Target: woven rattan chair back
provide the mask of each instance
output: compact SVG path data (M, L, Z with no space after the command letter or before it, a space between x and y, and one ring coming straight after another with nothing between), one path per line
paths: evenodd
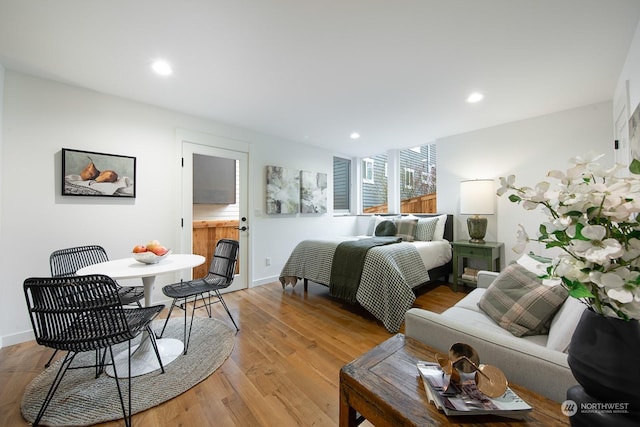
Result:
M76 276L76 271L84 267L107 261L109 260L106 252L104 248L98 245L87 245L57 250L50 254L50 268L52 277L69 277ZM130 287L123 287L118 285L118 295L122 304L125 305L134 304L141 308L140 300L144 299L144 289L142 286ZM49 366L56 353L54 352L45 365L45 368Z
M212 259L210 264L208 276L205 279L208 283L217 285L221 288L230 286L233 282L235 275L235 269L237 261L239 242L235 240L227 239L221 239L217 242Z
M57 250L51 253L50 258L50 267L52 277L67 277L76 275L76 271L82 268L109 260L106 252L103 247L96 245L88 245Z
M126 408L116 369L112 346L120 343L129 342L128 354L131 358L131 340L146 330L156 353L162 372L164 368L158 352L154 334L149 325L165 306L159 305L142 308L124 308L121 303L118 292L119 287L113 279L104 275L43 278L30 278L25 280L23 287L31 322L37 343L58 350L67 351L33 425L38 425L53 397L67 370L92 367L96 369L96 377L101 374L106 364L112 365L126 426L131 426L131 377L128 378L128 412ZM88 351L96 351L96 364L89 366L71 366L76 354ZM111 359L106 359L107 348Z
M90 351L107 347L133 338L118 296L118 285L108 276L94 275L96 276L76 276L72 278L30 278L23 283L33 328L37 343L55 349L77 352Z

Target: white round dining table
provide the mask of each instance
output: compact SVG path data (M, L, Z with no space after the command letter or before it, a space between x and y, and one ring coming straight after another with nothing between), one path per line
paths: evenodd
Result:
M141 278L144 286L144 296L145 306L150 306L156 276L158 275L195 267L205 262L205 257L193 254L172 254L155 264L145 264L137 261L133 258L118 259L95 264L79 269L75 274L82 275L100 274L106 275L116 280L121 279ZM128 355L126 350L115 356L116 371L118 377L139 376L156 370L160 368L155 352L148 336L145 331L142 335L141 344L131 347L131 371L129 372ZM185 345L180 340L171 338L157 338L156 343L164 367L182 354ZM108 375L115 376L113 366L108 366L105 370Z

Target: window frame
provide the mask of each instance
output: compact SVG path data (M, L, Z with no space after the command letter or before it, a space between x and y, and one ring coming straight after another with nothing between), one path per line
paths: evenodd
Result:
M404 168L404 188L407 189L413 189L413 184L415 176L415 173L414 169L410 168Z
M333 209L334 213L343 214L348 214L351 212L352 202L352 196L351 192L352 184L352 160L348 158L337 156L333 156L333 172L334 170L333 179ZM336 178L336 165L338 162L338 167L343 167L346 174L344 182L344 187L341 188L336 186L342 184ZM342 206L336 208L336 195L340 196L340 191L346 203L346 208Z
M375 176L374 163L374 159L370 158L363 158L362 161L363 169L363 173L362 182L368 184L375 184Z

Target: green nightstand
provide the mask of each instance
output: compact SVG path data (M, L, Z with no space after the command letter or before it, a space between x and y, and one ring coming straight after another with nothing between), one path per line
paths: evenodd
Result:
M459 282L476 286L474 281L462 279L460 270L459 259L462 258L462 268L465 265L464 258L485 260L487 266L487 270L496 271L500 271L500 264L501 250L504 245L499 242L486 242L482 244L475 243L471 243L467 240L462 241L455 241L451 243L453 250L453 289L457 292Z

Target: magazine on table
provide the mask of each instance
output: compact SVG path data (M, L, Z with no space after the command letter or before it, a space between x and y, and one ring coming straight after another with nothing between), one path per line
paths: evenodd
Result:
M417 366L425 387L429 401L433 403L448 416L453 415L469 415L490 414L514 418L522 418L533 408L508 387L504 394L497 398L491 398L482 393L477 388L474 380L461 381L460 385L449 383L439 364L430 362L418 361Z

